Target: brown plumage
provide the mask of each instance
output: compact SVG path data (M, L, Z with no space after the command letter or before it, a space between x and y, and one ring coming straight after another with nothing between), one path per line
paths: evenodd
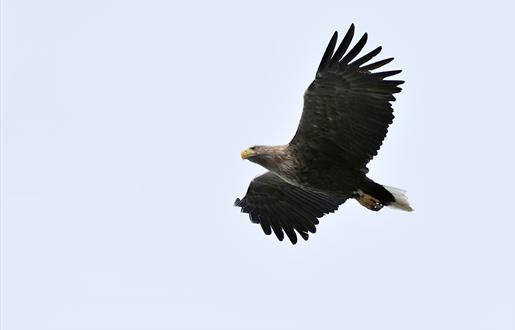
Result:
M367 41L367 33L347 52L354 34L354 25L351 26L336 51L337 31L332 37L323 56L314 80L304 94L304 108L297 132L289 144L281 146L254 146L242 152L242 158L259 164L270 171L252 180L245 197L236 200L235 205L241 207L242 212L248 213L252 222L260 224L265 234L269 235L273 231L280 241L285 233L294 245L297 240L296 232L307 241L309 232L314 233L320 217L335 210L349 198L353 198L370 210L378 211L384 206L391 206L408 211L412 210L401 190L377 184L367 177L368 170L366 165L377 153L394 117L391 102L395 100L393 94L400 92L402 80L385 80L385 78L399 74L400 70L377 72L371 72L391 62L393 58L366 64L381 51L381 46L355 60Z

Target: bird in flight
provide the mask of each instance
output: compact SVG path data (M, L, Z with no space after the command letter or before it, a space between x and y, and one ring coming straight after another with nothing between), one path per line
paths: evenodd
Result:
M260 225L266 235L274 233L281 242L286 235L294 245L297 241L297 233L306 241L311 233L315 233L319 218L334 211L349 198L353 198L369 210L378 211L387 206L407 211L412 211L407 199L402 190L378 184L368 177L367 163L376 155L394 117L391 103L395 100L394 94L402 91L399 86L405 81L385 79L399 74L400 70L374 72L394 59L389 58L370 63L368 62L382 51L380 46L355 60L367 42L366 32L353 47L348 50L354 35L353 23L336 49L338 34L334 33L323 55L314 80L304 94L304 107L297 131L289 144L276 146L256 145L241 152L241 158L261 165L269 171L252 180L244 197L235 201L234 205L241 208L241 212L248 213L251 221Z

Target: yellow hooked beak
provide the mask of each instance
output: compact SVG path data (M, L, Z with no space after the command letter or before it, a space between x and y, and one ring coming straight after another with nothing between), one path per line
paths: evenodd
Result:
M256 155L256 153L255 151L250 149L246 149L241 152L241 157L242 159L246 159L251 157L255 155Z

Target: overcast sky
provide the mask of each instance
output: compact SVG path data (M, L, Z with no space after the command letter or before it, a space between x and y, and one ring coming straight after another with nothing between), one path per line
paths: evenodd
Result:
M193 1L181 4L164 1L1 1L1 330L40 329L224 329L483 330L512 330L514 320L514 1L254 1ZM396 57L388 69L404 69L400 77L406 82L394 105L396 117L379 155L370 163L370 177L381 183L406 189L415 212L408 213L387 209L372 213L351 199L338 212L322 219L316 234L294 246L267 236L231 203L244 194L251 179L265 170L238 157L241 150L255 144L285 144L292 137L301 114L303 92L312 79L333 30L343 33L353 21L358 35L369 32L368 50L383 45L382 57Z

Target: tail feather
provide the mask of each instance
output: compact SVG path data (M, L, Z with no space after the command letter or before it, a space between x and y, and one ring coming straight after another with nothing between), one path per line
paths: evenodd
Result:
M379 211L383 206L387 206L409 212L413 210L409 203L404 190L379 184L368 178L367 177L361 186L356 192L356 198L360 204L369 209L375 211Z
M383 185L384 188L393 195L395 200L387 206L410 212L414 210L413 209L410 205L408 199L406 195L406 191L401 189L387 186Z

